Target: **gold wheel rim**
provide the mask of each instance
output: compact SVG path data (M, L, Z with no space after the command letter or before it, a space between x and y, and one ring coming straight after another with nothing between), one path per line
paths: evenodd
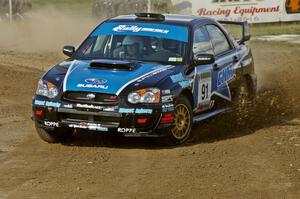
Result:
M185 138L189 131L191 118L189 112L189 110L187 106L183 104L180 104L176 106L175 111L175 120L174 125L171 131L172 131L173 136L177 139L180 140L184 138Z

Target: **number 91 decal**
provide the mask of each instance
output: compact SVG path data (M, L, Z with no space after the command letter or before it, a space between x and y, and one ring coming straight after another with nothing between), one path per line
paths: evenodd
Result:
M209 108L210 103L211 99L212 79L209 72L209 76L207 73L202 73L204 74L200 74L199 80L198 95L198 106L205 108L205 107Z

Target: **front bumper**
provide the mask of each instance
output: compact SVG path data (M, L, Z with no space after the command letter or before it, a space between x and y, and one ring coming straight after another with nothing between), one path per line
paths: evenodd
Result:
M34 120L37 127L49 130L54 130L61 127L65 128L82 129L100 132L108 132L119 133L127 137L160 137L165 136L167 131L163 131L160 129L165 129L171 127L173 122L173 113L172 104L166 105L167 104L144 105L129 107L125 105L115 105L111 106L107 105L103 106L90 104L84 104L65 101L50 101L46 98L41 96L34 96L32 103L32 119Z

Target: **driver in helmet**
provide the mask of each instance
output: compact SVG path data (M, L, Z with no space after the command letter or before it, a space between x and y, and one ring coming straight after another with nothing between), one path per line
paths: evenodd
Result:
M141 38L137 36L129 36L131 35L127 36L123 39L122 46L123 47L121 50L115 49L118 51L114 52L115 57L129 59L137 59L143 57L143 53L144 47L143 42Z

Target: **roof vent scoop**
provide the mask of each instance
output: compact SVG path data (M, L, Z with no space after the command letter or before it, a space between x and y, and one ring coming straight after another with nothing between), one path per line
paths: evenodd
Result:
M161 14L157 13L135 13L136 17L137 15L137 20L153 21L163 21L165 20L165 16Z

